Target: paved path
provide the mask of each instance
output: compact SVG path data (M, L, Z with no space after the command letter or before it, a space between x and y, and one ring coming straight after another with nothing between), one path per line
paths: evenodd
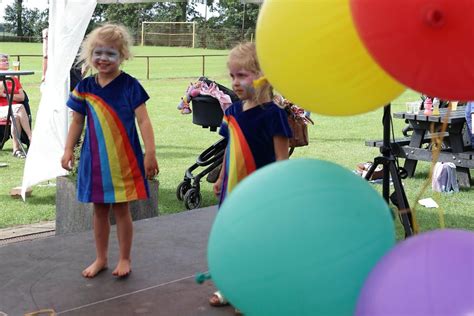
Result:
M28 225L24 225L6 228L4 229L0 229L0 242L2 241L14 239L22 237L50 232L54 232L55 228L55 221L45 221L47 222L42 222Z

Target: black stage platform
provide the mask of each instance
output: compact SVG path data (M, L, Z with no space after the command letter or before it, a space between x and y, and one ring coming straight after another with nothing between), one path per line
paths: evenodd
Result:
M206 254L208 236L216 211L216 207L212 207L134 222L134 241L132 253L132 273L128 278L118 279L111 274L118 257L118 248L114 225L112 229L109 250L109 269L92 279L82 278L81 271L94 260L95 249L92 232L69 234L9 244L0 247L0 315L19 315L44 309L52 309L59 315L234 315L234 309L230 307L213 308L208 305L208 297L215 289L210 281L198 286L194 280L195 273L207 271Z

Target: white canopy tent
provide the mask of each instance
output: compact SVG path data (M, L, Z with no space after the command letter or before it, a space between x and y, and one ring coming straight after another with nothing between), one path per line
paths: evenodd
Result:
M26 189L30 186L68 173L61 166L60 162L64 149L68 126L68 111L65 105L68 95L69 70L73 63L98 0L51 0L49 4L48 69L38 110L36 116L36 121L31 144L25 163L22 187L22 196L25 200Z
M89 22L97 4L102 3L106 4L152 2L183 2L183 0L49 0L48 69L38 111L36 115L36 121L31 144L25 163L22 186L22 196L24 200L27 188L44 181L52 179L58 176L66 175L67 171L62 168L60 162L64 150L68 127L68 110L65 105L69 94L69 72L84 36ZM264 0L241 0L242 3L260 3Z

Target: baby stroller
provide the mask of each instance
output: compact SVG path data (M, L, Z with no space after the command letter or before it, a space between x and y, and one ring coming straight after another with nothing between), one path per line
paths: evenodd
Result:
M207 175L207 181L213 183L216 181L219 175L227 143L225 139L223 138L204 150L197 158L196 162L186 169L183 181L178 185L176 193L177 199L184 202L185 207L189 210L199 208L202 201L202 197L200 191L200 182L203 177ZM211 132L216 132L222 121L223 113L220 103L216 98L208 95L199 95L191 98L192 106L193 124L199 125L205 128L209 128ZM234 103L238 98L233 91L205 77L200 77L199 81L205 82L208 85L214 84L223 92L229 96ZM195 175L192 173L200 167L205 169Z

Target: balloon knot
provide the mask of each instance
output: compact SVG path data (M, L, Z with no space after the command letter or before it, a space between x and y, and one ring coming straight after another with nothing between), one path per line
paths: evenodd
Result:
M211 277L210 273L206 272L202 273L198 273L195 275L195 279L196 283L201 284L207 280L211 279Z
M431 27L440 27L444 25L444 17L443 12L439 9L433 8L431 8L426 11L425 18L425 22Z

